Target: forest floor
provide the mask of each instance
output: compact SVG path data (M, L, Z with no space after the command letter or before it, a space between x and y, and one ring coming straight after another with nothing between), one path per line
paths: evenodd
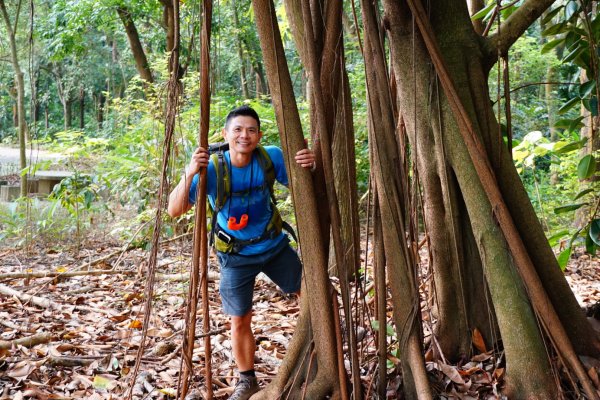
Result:
M134 384L132 376L135 360L140 344L144 315L148 252L137 248L127 249L120 243L103 235L83 241L80 247L36 242L22 248L0 248L0 399L122 399L132 386L135 399L163 399L175 397L181 365L181 339L185 324L188 272L190 267L191 247L189 236L161 243L152 306L139 374ZM265 386L275 375L291 338L299 312L297 299L282 295L272 283L259 276L255 289L253 326L257 341L256 370L261 386ZM440 361L428 360L428 371L440 398L496 398L502 383L501 354L484 348L474 337L475 356L460 365L447 365ZM211 258L209 293L210 329L212 348L212 373L215 385L215 398L225 400L235 382L235 370L231 352L228 319L221 313L216 262ZM600 300L600 260L581 253L575 253L566 271L567 278L583 308L589 308ZM373 394L376 374L376 350L371 325L367 321L362 327L361 359L365 392ZM199 312L192 387L201 386L203 380L201 368L204 359L203 322ZM388 399L397 399L400 380L393 372L398 366L398 360L391 351L388 357L388 371L392 377L388 383ZM423 268L427 265L426 249L421 249ZM366 258L367 271L372 258L369 253Z

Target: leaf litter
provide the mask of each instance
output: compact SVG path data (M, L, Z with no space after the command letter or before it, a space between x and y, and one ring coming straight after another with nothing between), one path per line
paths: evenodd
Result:
M34 250L0 249L0 274L38 272L54 273L46 278L0 278L0 284L30 297L0 294L0 399L122 399L131 387L134 399L175 399L180 368L181 347L186 311L187 277L191 262L191 246L188 239L160 246L159 269L163 278L155 283L153 309L140 371L134 383L130 380L137 352L141 344L141 332L143 319L146 251L133 248L119 255L119 243L88 240L81 251L54 251L37 244ZM259 381L263 387L274 378L291 339L299 313L298 299L283 294L265 277L259 276L255 289L253 327L257 341L256 368ZM480 333L474 330L472 340L477 354L457 365L451 365L428 351L426 355L427 370L438 398L457 399L500 398L504 374L503 353L486 348ZM231 392L236 373L231 348L228 318L222 314L217 280L209 282L209 297L214 393L216 399L226 399ZM567 268L566 277L582 307L587 310L591 321L600 327L600 260L577 251ZM361 327L360 344L363 380L368 392L378 367L373 328ZM391 349L388 354L388 399L397 399L402 385L398 355ZM193 361L195 368L191 387L202 387L204 351L203 339L196 339ZM114 271L109 275L60 276L78 270L83 264L85 271ZM598 383L598 360L586 360L591 380ZM199 311L196 334L203 334L203 321ZM218 267L215 259L210 259L211 273L217 277ZM110 254L117 254L92 267L90 260L101 259ZM31 295L50 302L34 304ZM367 265L373 257L368 254Z

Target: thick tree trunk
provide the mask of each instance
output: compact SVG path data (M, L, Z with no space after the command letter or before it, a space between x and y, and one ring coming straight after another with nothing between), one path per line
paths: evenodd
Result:
M297 215L298 230L305 271L306 293L310 293L310 297L304 297L308 303L311 325L315 347L317 371L315 378L312 382L307 382L306 398L319 399L329 394L335 399L339 394L339 383L331 379L334 371L338 371L337 357L330 296L330 286L327 274L327 260L319 240L316 205L312 180L309 172L296 165L293 161L293 155L305 146L302 129L275 13L275 8L271 0L253 0L254 12L266 69L269 77L270 89L278 123L289 177L291 192ZM281 367L277 378L265 391L261 398L272 399L282 392L287 382L291 378L289 374L298 360L288 356ZM294 336L293 344L304 338ZM303 325L299 330L307 329Z
M152 73L145 53L136 27L130 12L125 6L118 6L117 12L124 26L136 66L137 71L142 79L152 84L153 80Z
M509 393L516 397L553 398L556 392L554 379L551 375L544 345L524 288L511 260L503 234L499 230L485 190L482 186L445 96L441 100L440 115L433 112L430 125L424 128L440 132L433 136L441 138L447 162L458 183L458 191L464 201L492 300L506 354ZM550 250L537 221L528 217L532 206L526 197L520 197L524 191L506 148L498 136L498 127L490 106L487 83L489 60L482 55L481 41L472 30L463 28L469 25L466 5L462 0L455 0L437 4L429 10L431 21L441 52L461 100L487 152L506 203L519 230L542 279L548 284L547 277L561 271L547 266L556 263L553 255L550 263L540 263L535 254L535 247L543 241L545 249ZM431 85L436 85L435 80L416 76L416 86L400 82L401 103L412 98L429 98ZM392 32L411 18L408 10L395 2L386 1L386 10ZM399 76L410 76L414 64L421 66L431 63L426 57L413 61L399 60L395 64ZM396 54L409 55L412 49L392 36L391 46ZM418 126L418 118L414 109L406 114L407 127ZM506 46L514 33L514 28L499 42ZM414 43L417 49L424 47L418 34ZM559 282L545 286L548 293L553 285L562 286ZM414 51L415 56L426 54L424 50ZM573 296L563 292L569 302ZM532 230L542 233L539 238ZM463 249L462 254L469 254Z
M470 330L474 328L482 330L490 324L481 320L486 314L468 317L465 295L470 292L466 280L470 273L476 274L476 271L467 271L464 267L477 264L465 264L465 258L460 249L462 232L461 215L456 200L455 182L448 167L441 135L443 121L438 117L439 105L439 92L435 86L427 82L435 82L435 73L432 69L425 49L420 46L413 47L413 33L409 19L398 19L404 15L398 5L390 1L384 1L386 16L391 21L390 28L393 67L397 76L405 78L398 81L400 111L404 118L411 147L416 150L415 155L424 197L424 215L434 277L438 322L435 328L443 355L451 360L470 354L471 344ZM484 291L474 290L478 294L483 298ZM428 109L432 112L422 112ZM471 325L467 322L471 318Z
M389 281L393 302L393 317L400 343L405 396L410 399L414 398L425 399L432 398L423 358L420 320L420 303L416 283L416 266L413 256L413 249L409 249L405 238L408 225L405 221L406 207L402 191L406 189L406 183L396 171L400 162L399 149L396 134L396 123L394 118L388 77L385 65L385 56L380 40L380 34L373 4L366 0L361 0L361 6L365 34L364 47L364 58L370 61L365 63L367 81L369 113L369 143L372 154L371 167L374 172L377 189L378 202L382 220L384 250L389 274Z
M313 149L315 154L317 169L313 175L319 218L319 222L320 236L324 239L322 245L326 254L329 252L330 244L330 222L329 207L325 184L325 178L322 166L322 154L321 143L319 136L324 134L313 129L312 134ZM303 19L301 8L302 3L298 0L284 0L286 11L297 50L304 65L308 63L306 51ZM301 86L306 89L306 93L305 97L309 100L311 110L314 110L314 105L313 88L309 82ZM311 113L311 127L315 126L314 116ZM315 89L320 91L320 88Z

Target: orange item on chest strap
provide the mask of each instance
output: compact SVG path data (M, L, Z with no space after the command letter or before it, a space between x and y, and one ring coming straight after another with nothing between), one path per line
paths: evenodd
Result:
M229 230L240 230L246 227L248 223L248 216L247 214L243 214L240 219L240 221L238 224L235 217L231 217L228 219L228 223L227 225Z

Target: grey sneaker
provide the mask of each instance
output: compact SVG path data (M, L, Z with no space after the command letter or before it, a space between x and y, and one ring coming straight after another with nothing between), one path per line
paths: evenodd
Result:
M229 398L229 400L247 400L254 394L260 390L256 377L241 377L235 387L233 392Z

